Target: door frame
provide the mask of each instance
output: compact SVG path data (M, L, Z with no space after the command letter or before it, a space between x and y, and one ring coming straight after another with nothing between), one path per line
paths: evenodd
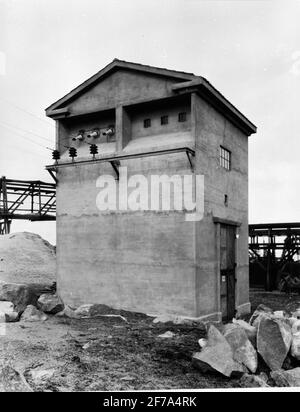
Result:
M221 295L221 264L220 260L221 254L220 248L221 236L221 225L228 226L234 226L236 235L235 248L235 275L234 273L235 279L235 311L237 311L237 304L238 300L236 284L237 282L237 276L238 254L238 230L242 223L239 221L235 221L221 218L217 217L213 217L213 221L215 225L215 237L216 243L215 241L216 248L215 252L216 260L216 288L218 307L217 309L220 314L220 320L222 320Z

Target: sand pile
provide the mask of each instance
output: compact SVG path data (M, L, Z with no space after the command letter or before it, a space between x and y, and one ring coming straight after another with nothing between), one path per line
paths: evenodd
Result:
M55 281L55 247L36 234L25 232L15 233L0 236L0 282L17 283L24 283L22 284L34 283L47 284Z

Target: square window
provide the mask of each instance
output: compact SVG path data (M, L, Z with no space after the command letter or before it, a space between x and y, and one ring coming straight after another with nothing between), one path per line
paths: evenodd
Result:
M144 128L148 128L151 127L151 119L147 118L149 119L145 119L144 122Z
M169 123L168 118L168 117L169 116L165 115L161 117L161 125L167 125Z
M220 166L226 169L227 170L231 170L231 152L223 147L224 146L220 146Z
M182 112L178 114L178 122L185 122L187 118L187 116L186 112Z

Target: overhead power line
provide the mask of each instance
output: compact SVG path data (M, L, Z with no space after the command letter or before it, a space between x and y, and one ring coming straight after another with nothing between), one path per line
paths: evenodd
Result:
M8 126L4 124L3 125L1 121L0 124L1 126L13 131L13 133L14 133L25 140L42 148L46 150L48 150L49 149L45 146L39 143L34 140L31 139L26 136L22 135L20 132L16 131L10 126Z
M19 131L23 132L36 136L41 139L48 142L54 142L49 138L45 138L45 137L38 134L34 132L18 127L10 124L2 120L1 121L0 123L3 124L3 125Z
M8 101L1 98L0 100L19 110L41 121L49 126L55 127L55 125L40 117L17 105L13 103Z

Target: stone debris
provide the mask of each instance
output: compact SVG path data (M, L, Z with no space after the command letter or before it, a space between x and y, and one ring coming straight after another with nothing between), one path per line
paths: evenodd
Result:
M237 362L247 367L251 373L255 373L258 367L258 359L257 352L248 338L246 333L244 329L239 326L235 324L230 324L225 327L224 336L230 345L233 352L233 359Z
M180 316L163 314L154 318L153 323L155 324L160 323L164 324L169 323L171 323L175 325L179 325L194 326L199 327L199 326L203 327L204 330L205 328L205 324L198 318Z
M241 387L256 388L262 388L272 386L274 381L277 386L295 386L300 387L300 366L300 345L300 322L294 312L291 317L286 311L274 311L261 304L254 313L249 323L243 320L233 319L232 323L226 324L209 324L207 330L207 339L202 338L197 341L202 351L193 354L192 361L195 367L204 372L218 372L227 377L243 376L240 382ZM256 374L259 369L269 367L270 378L265 373Z
M211 325L209 326L208 333L207 346L200 352L195 353L193 356L193 364L199 369L203 372L212 371L216 371L227 377L230 377L234 375L243 375L246 371L244 367L233 359L233 353L231 348L228 342L218 329Z
M233 324L235 324L239 326L244 329L246 333L248 338L254 346L256 346L257 330L257 328L253 326L250 325L250 324L243 320L239 320L233 319Z
M288 371L280 370L272 372L271 373L271 377L274 381L277 387L300 387L300 367L297 368Z
M22 374L14 369L14 368L8 365L0 365L0 392L33 392L33 391Z
M50 314L56 314L64 310L64 305L62 301L59 296L50 294L44 294L39 297L39 298L37 302L37 307L44 312Z
M175 335L176 334L170 331L166 331L164 334L158 335L158 338L165 339L173 338Z
M21 284L14 284L2 283L0 286L0 301L6 301L14 303L15 310L18 314L22 314L22 313L26 308L29 304L36 305L39 296L37 292L34 288L29 285Z
M265 388L269 387L268 383L268 379L267 375L263 374L258 375L254 375L246 374L241 378L240 383L241 387L246 388Z
M38 310L35 306L31 305L28 305L21 317L21 320L23 321L34 322L45 321L49 318L43 312Z
M204 349L207 345L208 342L207 339L202 338L198 340L198 343L201 349Z
M293 357L299 361L300 361L300 332L296 332L298 333L294 333L292 337L291 353L292 357Z
M15 322L18 321L19 317L19 314L15 311L14 306L14 305L12 302L0 301L0 321L3 323Z
M262 357L265 362L269 367L273 371L281 369L284 362L288 354L291 347L292 341L292 334L291 329L288 323L284 320L264 318L260 321L257 334L257 348L258 352Z
M46 369L42 370L31 370L29 373L30 376L36 385L40 385L46 382L53 377L56 371L55 369Z

